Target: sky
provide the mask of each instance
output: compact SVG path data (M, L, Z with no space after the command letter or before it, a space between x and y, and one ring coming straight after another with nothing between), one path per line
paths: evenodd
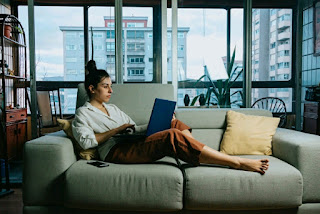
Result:
M223 9L179 9L178 14L178 27L189 27L190 30L187 36L187 78L197 79L204 73L203 66L206 64L210 74L213 79L219 79L227 77L221 57L226 56L226 20L227 12ZM63 38L59 26L83 26L83 11L82 7L45 7L35 7L35 27L37 79L39 80L46 76L63 76ZM242 42L243 34L242 28L243 24L243 10L234 8L231 12L231 54L236 45L236 59L242 60L243 46ZM107 7L89 7L89 26L100 27L104 26L103 16L114 16L114 12L113 8ZM123 7L123 16L148 16L148 27L152 27L152 8L132 8ZM27 6L19 6L19 17L28 39L28 17ZM167 25L171 28L171 9L168 9L167 17L168 21Z

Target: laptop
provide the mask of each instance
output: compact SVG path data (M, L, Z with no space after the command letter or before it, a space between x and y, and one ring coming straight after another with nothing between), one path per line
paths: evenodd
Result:
M173 101L156 98L154 104L153 108L148 125L146 136L149 136L157 132L172 128L171 127L171 123L175 108L177 102Z
M113 137L119 137L122 139L141 139L141 137L147 137L157 132L172 128L171 127L171 123L175 108L177 102L168 100L156 98L154 104L147 128L147 131L142 133L136 133L138 132L127 134L118 134Z

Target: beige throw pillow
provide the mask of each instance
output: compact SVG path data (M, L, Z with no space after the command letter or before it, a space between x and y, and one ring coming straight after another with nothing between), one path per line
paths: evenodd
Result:
M96 149L90 149L84 150L78 143L75 139L73 135L72 128L72 123L73 119L69 120L63 119L57 119L59 125L66 134L72 141L76 152L82 159L89 160L94 159L98 159L98 157Z
M247 115L237 112L231 110L227 112L227 127L222 140L220 147L220 151L223 153L233 155L272 155L272 151L271 144L272 138L275 133L280 120L279 118L268 117L260 116Z

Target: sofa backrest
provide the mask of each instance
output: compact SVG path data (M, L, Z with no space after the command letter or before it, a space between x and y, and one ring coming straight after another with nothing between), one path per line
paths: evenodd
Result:
M173 87L171 84L113 84L113 93L109 103L114 104L118 107L124 112L128 115L139 125L148 123L150 117L154 102L155 98L174 100ZM83 83L78 85L77 103L75 108L77 108L83 105L88 99L88 97Z
M226 125L226 112L231 109L226 108L181 108L176 111L176 117L182 121L193 129L192 133L195 138L196 139L214 149L219 150L220 143L222 139ZM239 109L232 109L232 110L246 114L251 115L263 116L272 117L272 113L269 111L260 109L243 108Z

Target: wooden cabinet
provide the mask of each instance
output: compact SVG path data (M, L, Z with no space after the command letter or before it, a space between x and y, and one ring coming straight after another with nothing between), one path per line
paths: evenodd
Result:
M320 135L320 120L319 116L320 110L319 112L320 106L319 102L306 102L304 105L304 110L303 119L304 117L303 126L303 131L307 133Z

